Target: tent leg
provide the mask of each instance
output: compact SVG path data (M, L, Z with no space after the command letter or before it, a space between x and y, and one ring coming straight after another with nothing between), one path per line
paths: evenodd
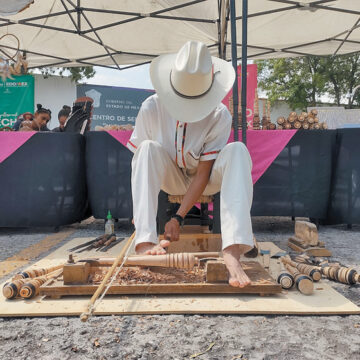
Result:
M232 64L234 68L236 75L236 79L233 86L233 94L232 92L233 100L233 121L234 137L234 141L238 141L238 86L237 63L237 50L236 27L236 19L235 0L230 0L230 10L231 32L231 50Z
M247 118L246 120L247 109L246 104L247 106L247 41L248 19L248 0L242 0L242 62L241 81L242 79L241 86L242 90L241 94L242 124L242 141L246 146L247 140Z

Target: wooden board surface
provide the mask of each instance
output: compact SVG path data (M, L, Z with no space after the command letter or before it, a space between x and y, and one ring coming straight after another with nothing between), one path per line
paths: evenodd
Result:
M243 263L244 269L252 283L244 288L234 288L227 284L211 283L187 283L165 284L145 284L123 285L112 285L109 289L108 294L115 294L127 295L136 294L235 294L275 294L281 292L281 288L269 275L259 263L255 261ZM40 287L40 295L54 296L75 295L91 295L95 293L98 285L64 285L60 277L58 280L44 285Z
M226 295L181 295L171 296L161 295L157 296L151 295L118 296L112 295L106 297L95 310L95 315L128 314L289 314L311 314L318 315L322 314L331 315L360 314L360 308L333 289L326 283L322 281L315 284L314 294L306 297L295 290L288 291L281 294L262 297L255 295L234 294ZM69 297L56 300L52 299L44 299L40 297L30 300L7 300L0 293L0 316L9 317L38 316L71 316L80 315L85 309L90 297ZM71 241L55 251L31 267L45 267L65 262L68 255L67 249L89 240L88 238L78 238ZM274 277L279 268L280 264L279 260L270 259L270 274ZM106 257L115 257L125 242L121 243L108 252ZM90 253L81 253L82 258L99 256L98 252L93 251ZM260 248L265 245L275 250L275 245L271 243L260 243ZM262 256L255 259L262 263Z

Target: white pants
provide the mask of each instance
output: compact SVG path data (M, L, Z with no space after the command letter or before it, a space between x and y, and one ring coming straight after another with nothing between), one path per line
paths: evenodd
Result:
M246 146L240 142L228 143L219 154L214 163L208 184L203 195L211 195L220 191L220 212L223 249L234 244L240 244L253 246L253 237L250 213L252 203L253 189L251 174L252 162ZM141 143L134 155L132 162L132 189L134 222L136 230L135 244L146 242L158 243L156 227L156 218L158 203L158 195L161 190L173 195L185 195L193 177L188 175L185 170L178 167L164 148L158 142L147 140Z

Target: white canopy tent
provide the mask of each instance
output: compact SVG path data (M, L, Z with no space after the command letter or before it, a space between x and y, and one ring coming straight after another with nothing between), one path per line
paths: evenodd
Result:
M245 65L248 59L257 59L311 55L349 54L360 50L360 1L356 0L196 0L183 1L177 0L38 0L0 0L0 56L16 50L18 46L16 38L5 34L14 34L19 40L19 50L25 54L31 68L46 66L79 66L90 65L124 69L149 62L155 57L163 53L176 52L188 39L197 40L207 44L212 54L228 60L233 59L233 66L240 57ZM242 108L246 109L246 70L243 76ZM234 96L234 118L237 124L237 84L235 81ZM246 125L245 115L243 110L243 124ZM236 56L238 51L242 53L241 57Z
M213 54L231 60L229 8L229 0L196 0L192 1L166 0L96 0L35 0L29 7L15 15L3 16L6 12L5 3L11 3L12 11L18 1L20 8L31 1L14 0L0 2L0 38L10 32L20 39L20 49L26 52L30 67L36 67L53 65L66 66L94 65L116 67L120 65L147 63L155 56L164 53L177 51L183 43L190 39L202 41L209 46ZM248 59L254 59L292 56L342 54L360 51L360 1L348 0L305 0L301 1L283 0L250 0L248 6ZM16 47L11 37L5 37L0 40L0 50ZM241 14L242 0L236 0L237 21L240 25L242 18ZM237 27L237 40L242 38L241 25ZM237 46L241 50L241 40Z

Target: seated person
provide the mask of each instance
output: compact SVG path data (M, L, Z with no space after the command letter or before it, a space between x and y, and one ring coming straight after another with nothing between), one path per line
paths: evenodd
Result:
M54 132L63 132L66 121L69 116L71 112L71 107L66 105L63 105L63 107L59 112L58 114L59 126L51 130Z
M17 118L17 119L15 123L12 127L13 131L19 131L20 126L23 121L32 121L34 117L34 115L33 114L29 112L24 112L26 113L20 114Z
M37 104L37 110L34 115L34 119L31 121L23 121L20 126L19 131L50 131L47 126L47 125L51 118L51 111L48 109L43 108L41 104Z

